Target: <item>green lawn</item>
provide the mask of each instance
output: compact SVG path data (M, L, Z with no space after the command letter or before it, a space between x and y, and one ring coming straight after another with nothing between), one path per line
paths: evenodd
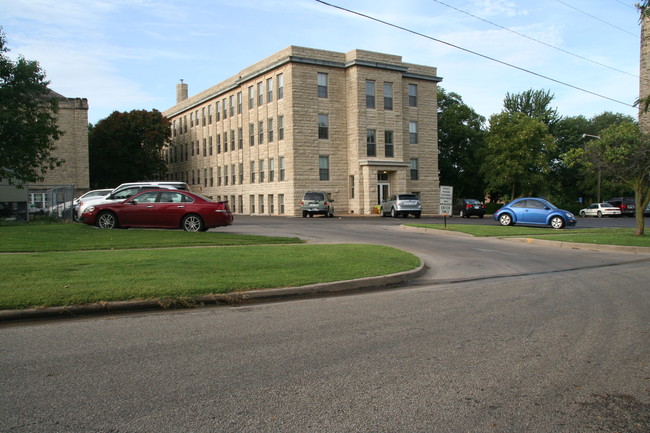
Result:
M232 235L219 232L198 233L164 230L101 230L76 224L56 224L54 225L0 227L0 265L0 309L18 309L34 307L59 306L122 300L180 298L258 289L294 286L382 275L414 269L421 263L418 257L394 248L371 245L305 245L295 238ZM7 252L39 251L32 253L7 254Z
M447 224L446 228L443 224L406 224L409 226L439 230L456 231L479 237L523 237L552 240L567 242L586 243L608 245L616 245L642 247L650 247L650 236L634 236L634 229L622 228L582 229L572 229L558 230L549 228L520 226L476 225L462 224Z

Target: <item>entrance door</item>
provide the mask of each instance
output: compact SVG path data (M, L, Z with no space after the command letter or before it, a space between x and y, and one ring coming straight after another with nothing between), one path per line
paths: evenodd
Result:
M385 200L387 200L390 194L390 190L389 185L388 183L379 183L378 186L378 203L376 204L380 204Z

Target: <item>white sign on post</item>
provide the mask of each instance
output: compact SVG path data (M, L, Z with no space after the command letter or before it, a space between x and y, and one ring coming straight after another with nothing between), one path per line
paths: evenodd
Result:
M452 215L453 186L440 186L440 200L439 213L442 215Z

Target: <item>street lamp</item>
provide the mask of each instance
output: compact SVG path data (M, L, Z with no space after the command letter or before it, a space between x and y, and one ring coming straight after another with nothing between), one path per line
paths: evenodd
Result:
M600 203L601 201L601 168L599 165L598 169L597 184L597 202ZM581 137L583 139L587 137L598 139L601 139L601 137L597 135L594 135L583 133Z

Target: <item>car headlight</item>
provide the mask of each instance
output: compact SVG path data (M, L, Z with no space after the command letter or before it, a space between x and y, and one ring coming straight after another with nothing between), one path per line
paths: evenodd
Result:
M567 218L572 218L570 219L574 218L574 215L572 213L568 212L566 214Z
M91 212L95 210L95 207L94 206L91 206L87 207L84 211L84 213L89 212Z

